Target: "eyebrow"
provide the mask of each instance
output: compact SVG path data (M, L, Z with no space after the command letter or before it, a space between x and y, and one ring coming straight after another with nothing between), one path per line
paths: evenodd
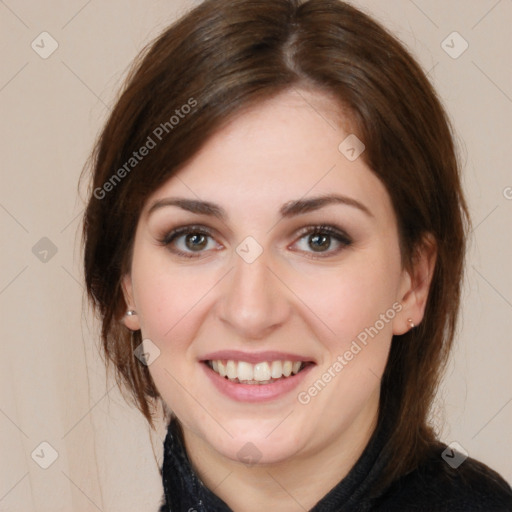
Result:
M311 212L333 204L339 204L352 207L360 210L370 217L374 217L373 213L362 203L350 197L341 195L330 194L306 199L301 199L287 202L279 210L281 217L287 218ZM149 209L147 215L148 217L157 210L169 206L176 206L195 214L213 216L223 221L227 220L228 216L225 210L220 206L212 202L182 198L165 198L154 202Z

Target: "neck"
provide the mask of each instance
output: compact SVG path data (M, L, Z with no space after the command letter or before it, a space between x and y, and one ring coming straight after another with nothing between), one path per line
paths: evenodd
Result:
M250 466L223 456L196 434L188 429L182 428L187 454L194 469L205 485L229 506L235 512L255 512L267 509L294 512L301 508L307 510L311 508L346 476L363 452L375 428L377 420L378 403L371 402L348 427L334 437L321 443L315 442L311 449L307 452L297 454L283 462Z

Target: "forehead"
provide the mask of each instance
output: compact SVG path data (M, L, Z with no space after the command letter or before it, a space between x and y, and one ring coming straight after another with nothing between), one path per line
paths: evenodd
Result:
M350 120L342 114L341 108L327 95L300 90L290 90L245 111L210 138L190 162L154 193L148 203L173 195L177 195L212 201L223 205L228 212L232 209L241 212L256 212L264 208L313 195L337 193L351 196L362 202L371 202L376 215L386 214L391 207L389 196L382 183L360 157L351 162L340 149L340 145L350 134Z

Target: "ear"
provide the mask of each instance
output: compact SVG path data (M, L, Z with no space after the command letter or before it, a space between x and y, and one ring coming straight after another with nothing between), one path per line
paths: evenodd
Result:
M127 307L127 311L137 311L137 310L133 296L133 289L131 275L128 273L123 276L121 284L124 298ZM122 321L127 328L133 331L136 331L140 329L140 324L138 315L136 313L132 315L127 315L125 311L125 314L122 319Z
M405 333L412 328L409 318L416 327L423 319L428 296L437 258L437 245L434 237L430 234L426 234L418 246L413 256L410 268L403 269L399 291L398 299L402 306L400 314L395 317L393 324L393 334L400 335Z

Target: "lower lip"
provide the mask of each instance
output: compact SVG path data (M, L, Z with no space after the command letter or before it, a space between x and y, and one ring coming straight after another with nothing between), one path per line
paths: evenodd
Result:
M201 363L207 375L219 391L225 395L235 400L243 402L262 402L276 399L290 392L294 389L302 382L306 375L313 368L314 364L310 364L298 373L292 376L284 378L269 384L241 384L232 382L226 378L221 376L210 368L206 363Z

